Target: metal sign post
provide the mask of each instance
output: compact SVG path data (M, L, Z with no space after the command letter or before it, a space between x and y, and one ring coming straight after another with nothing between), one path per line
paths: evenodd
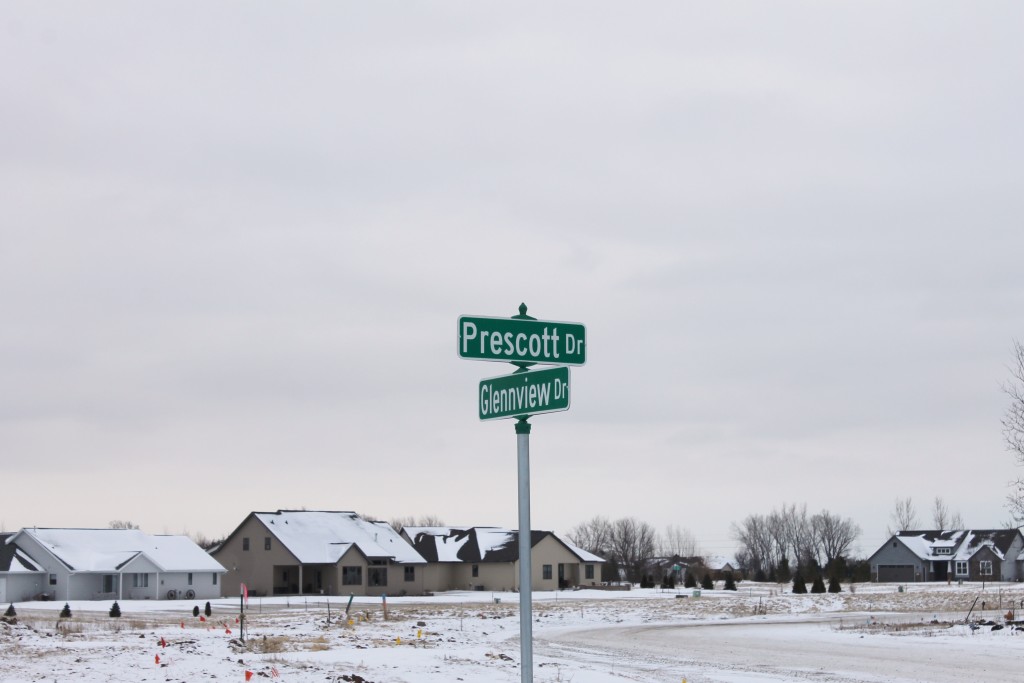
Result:
M516 421L515 430L517 435L518 479L520 587L519 601L520 605L521 675L522 683L532 683L533 678L532 649L532 542L530 505L529 437L532 425L524 418Z
M533 683L532 638L532 537L530 511L529 437L532 428L527 419L532 415L569 409L569 370L568 365L583 365L586 361L586 330L582 324L540 321L526 314L527 306L521 303L518 315L506 319L464 315L459 318L459 356L471 360L510 362L518 368L512 375L481 380L478 391L479 419L484 420L515 418L518 465L519 564L519 598L522 683ZM536 364L561 366L552 369L533 371L527 369Z

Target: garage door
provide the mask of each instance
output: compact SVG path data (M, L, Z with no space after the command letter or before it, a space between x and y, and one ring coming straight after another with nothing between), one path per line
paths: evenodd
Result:
M915 573L913 565L878 565L878 576L877 580L880 582L911 582L915 580Z

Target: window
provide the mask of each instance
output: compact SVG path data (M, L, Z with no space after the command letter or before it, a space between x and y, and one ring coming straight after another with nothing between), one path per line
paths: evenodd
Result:
M479 575L479 565L475 564L473 564L471 568L471 576L476 579Z
M968 561L955 561L955 574L959 576L964 576L968 575Z
M271 537L265 537L264 549L267 551L271 550Z
M367 578L368 586L375 587L384 587L388 585L387 576L387 567L371 567L368 569Z
M342 571L342 585L362 585L362 567L358 566L343 566Z
M217 586L218 582L218 574L213 572L212 577L212 584Z
M193 572L192 574L191 572L187 574L187 585L191 586L192 584L193 586Z
M984 576L991 576L993 572L992 561L990 560L982 560L980 562L979 573Z
M542 565L542 578L545 580L552 580L552 565L548 564Z
M250 547L249 538L247 537L243 537L242 542L242 550L245 551L249 551Z
M588 563L585 567L585 579L594 579L594 565Z
M145 573L136 573L132 575L132 587L136 588L140 588L148 587L149 583L148 579L149 575Z
M934 551L936 555L951 555L953 549L948 547L944 547L942 548L938 548Z
M57 584L57 574L49 574L49 585L54 586L58 585Z
M108 593L114 592L114 581L116 577L113 575L103 575L103 592Z
M415 567L411 566L404 567L404 581L409 582L415 581Z

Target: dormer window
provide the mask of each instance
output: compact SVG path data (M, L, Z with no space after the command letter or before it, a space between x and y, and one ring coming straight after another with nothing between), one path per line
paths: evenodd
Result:
M935 548L935 555L952 555L952 548L946 547Z

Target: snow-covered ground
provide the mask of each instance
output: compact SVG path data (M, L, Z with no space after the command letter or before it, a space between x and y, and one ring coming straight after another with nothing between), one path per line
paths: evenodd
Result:
M742 583L739 591L705 591L697 598L689 591L636 590L628 592L583 591L534 594L534 680L541 682L607 683L633 681L744 683L819 682L998 681L1024 680L1024 631L987 625L971 628L964 620L973 604L972 622L991 621L1001 625L1012 606L1024 614L1024 586L1016 584L911 585L901 592L896 585L858 585L855 593L794 596L773 585ZM194 602L121 602L122 617L110 618L108 602L71 602L72 619L58 619L63 603L17 603L17 623L0 625L0 681L246 681L324 681L415 683L520 681L517 594L476 592L387 599L387 617L381 598L356 598L348 619L343 616L345 601L295 598L252 599L248 607L246 640L240 640L238 598L213 601L210 619L192 617Z

